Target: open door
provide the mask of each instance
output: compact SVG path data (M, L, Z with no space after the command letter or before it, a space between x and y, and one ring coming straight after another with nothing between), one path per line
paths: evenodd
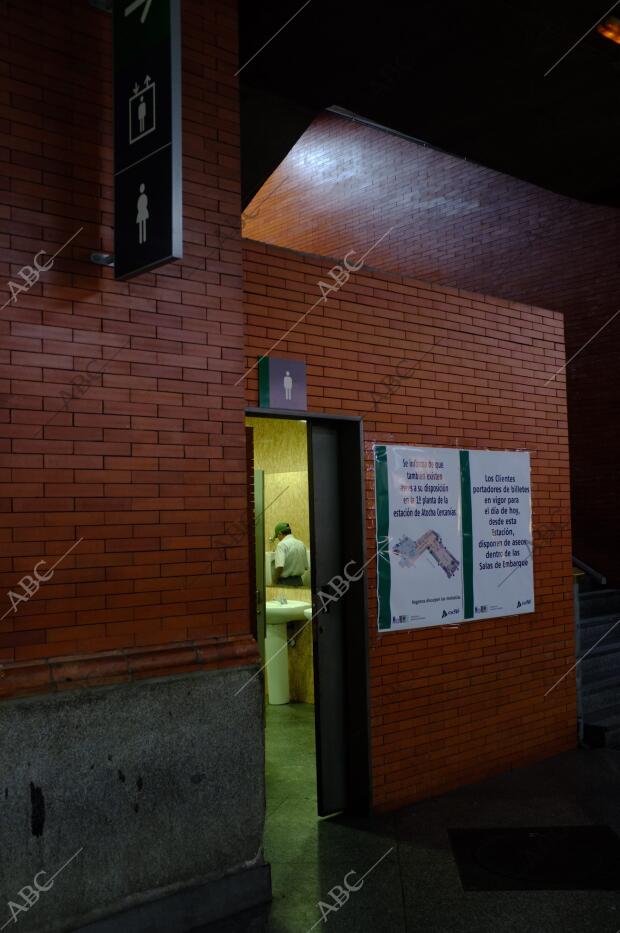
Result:
M346 739L345 730L344 637L343 602L329 603L325 611L318 610L321 603L315 595L313 608L314 616L313 624L317 777L318 813L322 815L347 809L347 774L345 757ZM323 591L330 593L329 581L343 571L342 554L342 525L339 501L339 464L337 427L313 423L310 427L311 475L312 480L311 505L311 520L314 560L313 594Z
M344 567L350 560L360 569L366 560L363 503L363 464L360 421L339 419L322 420L308 419L310 464L310 506L313 549L313 579L314 609L313 629L318 813L322 816L339 811L367 812L370 805L370 760L367 686L368 672L366 585L365 577L352 584L348 592L322 609L323 601L316 596L317 592L334 593L329 585L331 578L344 576Z
M265 644L266 628L265 605L265 527L264 474L263 470L254 469L254 531L255 585L256 635L261 658L261 663L265 664Z

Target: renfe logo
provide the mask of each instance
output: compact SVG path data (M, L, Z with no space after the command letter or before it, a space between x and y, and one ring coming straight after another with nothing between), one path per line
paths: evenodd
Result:
M457 614L459 614L460 609L459 611L458 606L457 608L450 610L446 610L444 609L442 613L442 618L443 618Z
M519 600L517 603L517 608L522 608L520 607L531 605L532 603L532 599L530 598L528 599L524 599L523 601Z

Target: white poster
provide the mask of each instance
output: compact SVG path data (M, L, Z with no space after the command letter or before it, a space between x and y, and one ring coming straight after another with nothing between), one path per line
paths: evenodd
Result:
M383 538L384 549L381 560L389 562L389 586L390 629L404 629L431 626L450 620L461 619L463 610L461 574L462 556L462 538L460 526L460 471L458 450L390 446L385 448L387 465L388 527ZM385 588L380 588L379 599L385 596ZM384 566L381 570L385 578L388 569Z
M471 451L446 448L424 448L405 446L375 445L378 570L378 624L381 631L410 629L534 611L532 553L530 466L529 453L502 451Z
M530 463L529 452L469 451L472 515L474 618L480 618L534 612L531 512Z

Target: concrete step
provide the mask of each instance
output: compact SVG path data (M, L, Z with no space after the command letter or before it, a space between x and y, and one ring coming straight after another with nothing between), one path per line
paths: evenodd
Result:
M579 652L581 659L578 670L581 682L581 695L584 743L592 747L620 748L620 624L616 624L620 619L620 589L597 589L579 594Z
M616 642L620 642L620 613L618 614L608 614L592 617L585 620L580 620L579 630L580 632L581 652L582 654L600 640L600 644L608 644Z
M603 676L588 683L582 683L582 710L584 720L598 713L605 708L617 705L620 707L620 673L614 676Z
M579 664L582 682L583 686L605 677L612 677L620 673L620 643L612 643L608 644L604 641L595 648L593 648L585 655L585 649L581 653L582 659Z
M584 742L593 747L620 748L620 703L601 709L596 714L584 715Z
M600 589L594 591L581 593L579 597L579 606L580 616L582 620L598 616L617 613L620 618L620 590L614 589Z

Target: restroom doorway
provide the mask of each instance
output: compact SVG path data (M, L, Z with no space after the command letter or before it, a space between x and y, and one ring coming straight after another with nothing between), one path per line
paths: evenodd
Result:
M246 427L252 428L254 521L255 529L256 592L257 632L262 660L265 664L265 699L272 707L295 703L314 705L314 684L312 630L309 620L312 614L310 509L307 423L302 419L247 418ZM287 567L275 569L276 554L287 548ZM281 532L279 541L275 526L285 526L286 536ZM294 575L281 575L292 569Z
M294 773L297 751L300 773L312 772L318 816L339 812L365 814L370 808L370 760L368 702L368 619L365 574L343 595L328 604L316 594L333 592L328 583L336 576L343 576L345 564L358 569L366 562L363 483L363 451L361 419L254 409L247 411L246 427L251 431L250 446L252 459L248 479L253 491L256 558L256 633L265 666L266 743L268 763L271 751L282 752ZM294 536L307 545L309 570L301 586L287 587L273 577L276 524L289 523ZM286 685L286 669L273 655L275 632L284 647L277 657L287 656L288 681ZM268 768L267 793L275 789Z

